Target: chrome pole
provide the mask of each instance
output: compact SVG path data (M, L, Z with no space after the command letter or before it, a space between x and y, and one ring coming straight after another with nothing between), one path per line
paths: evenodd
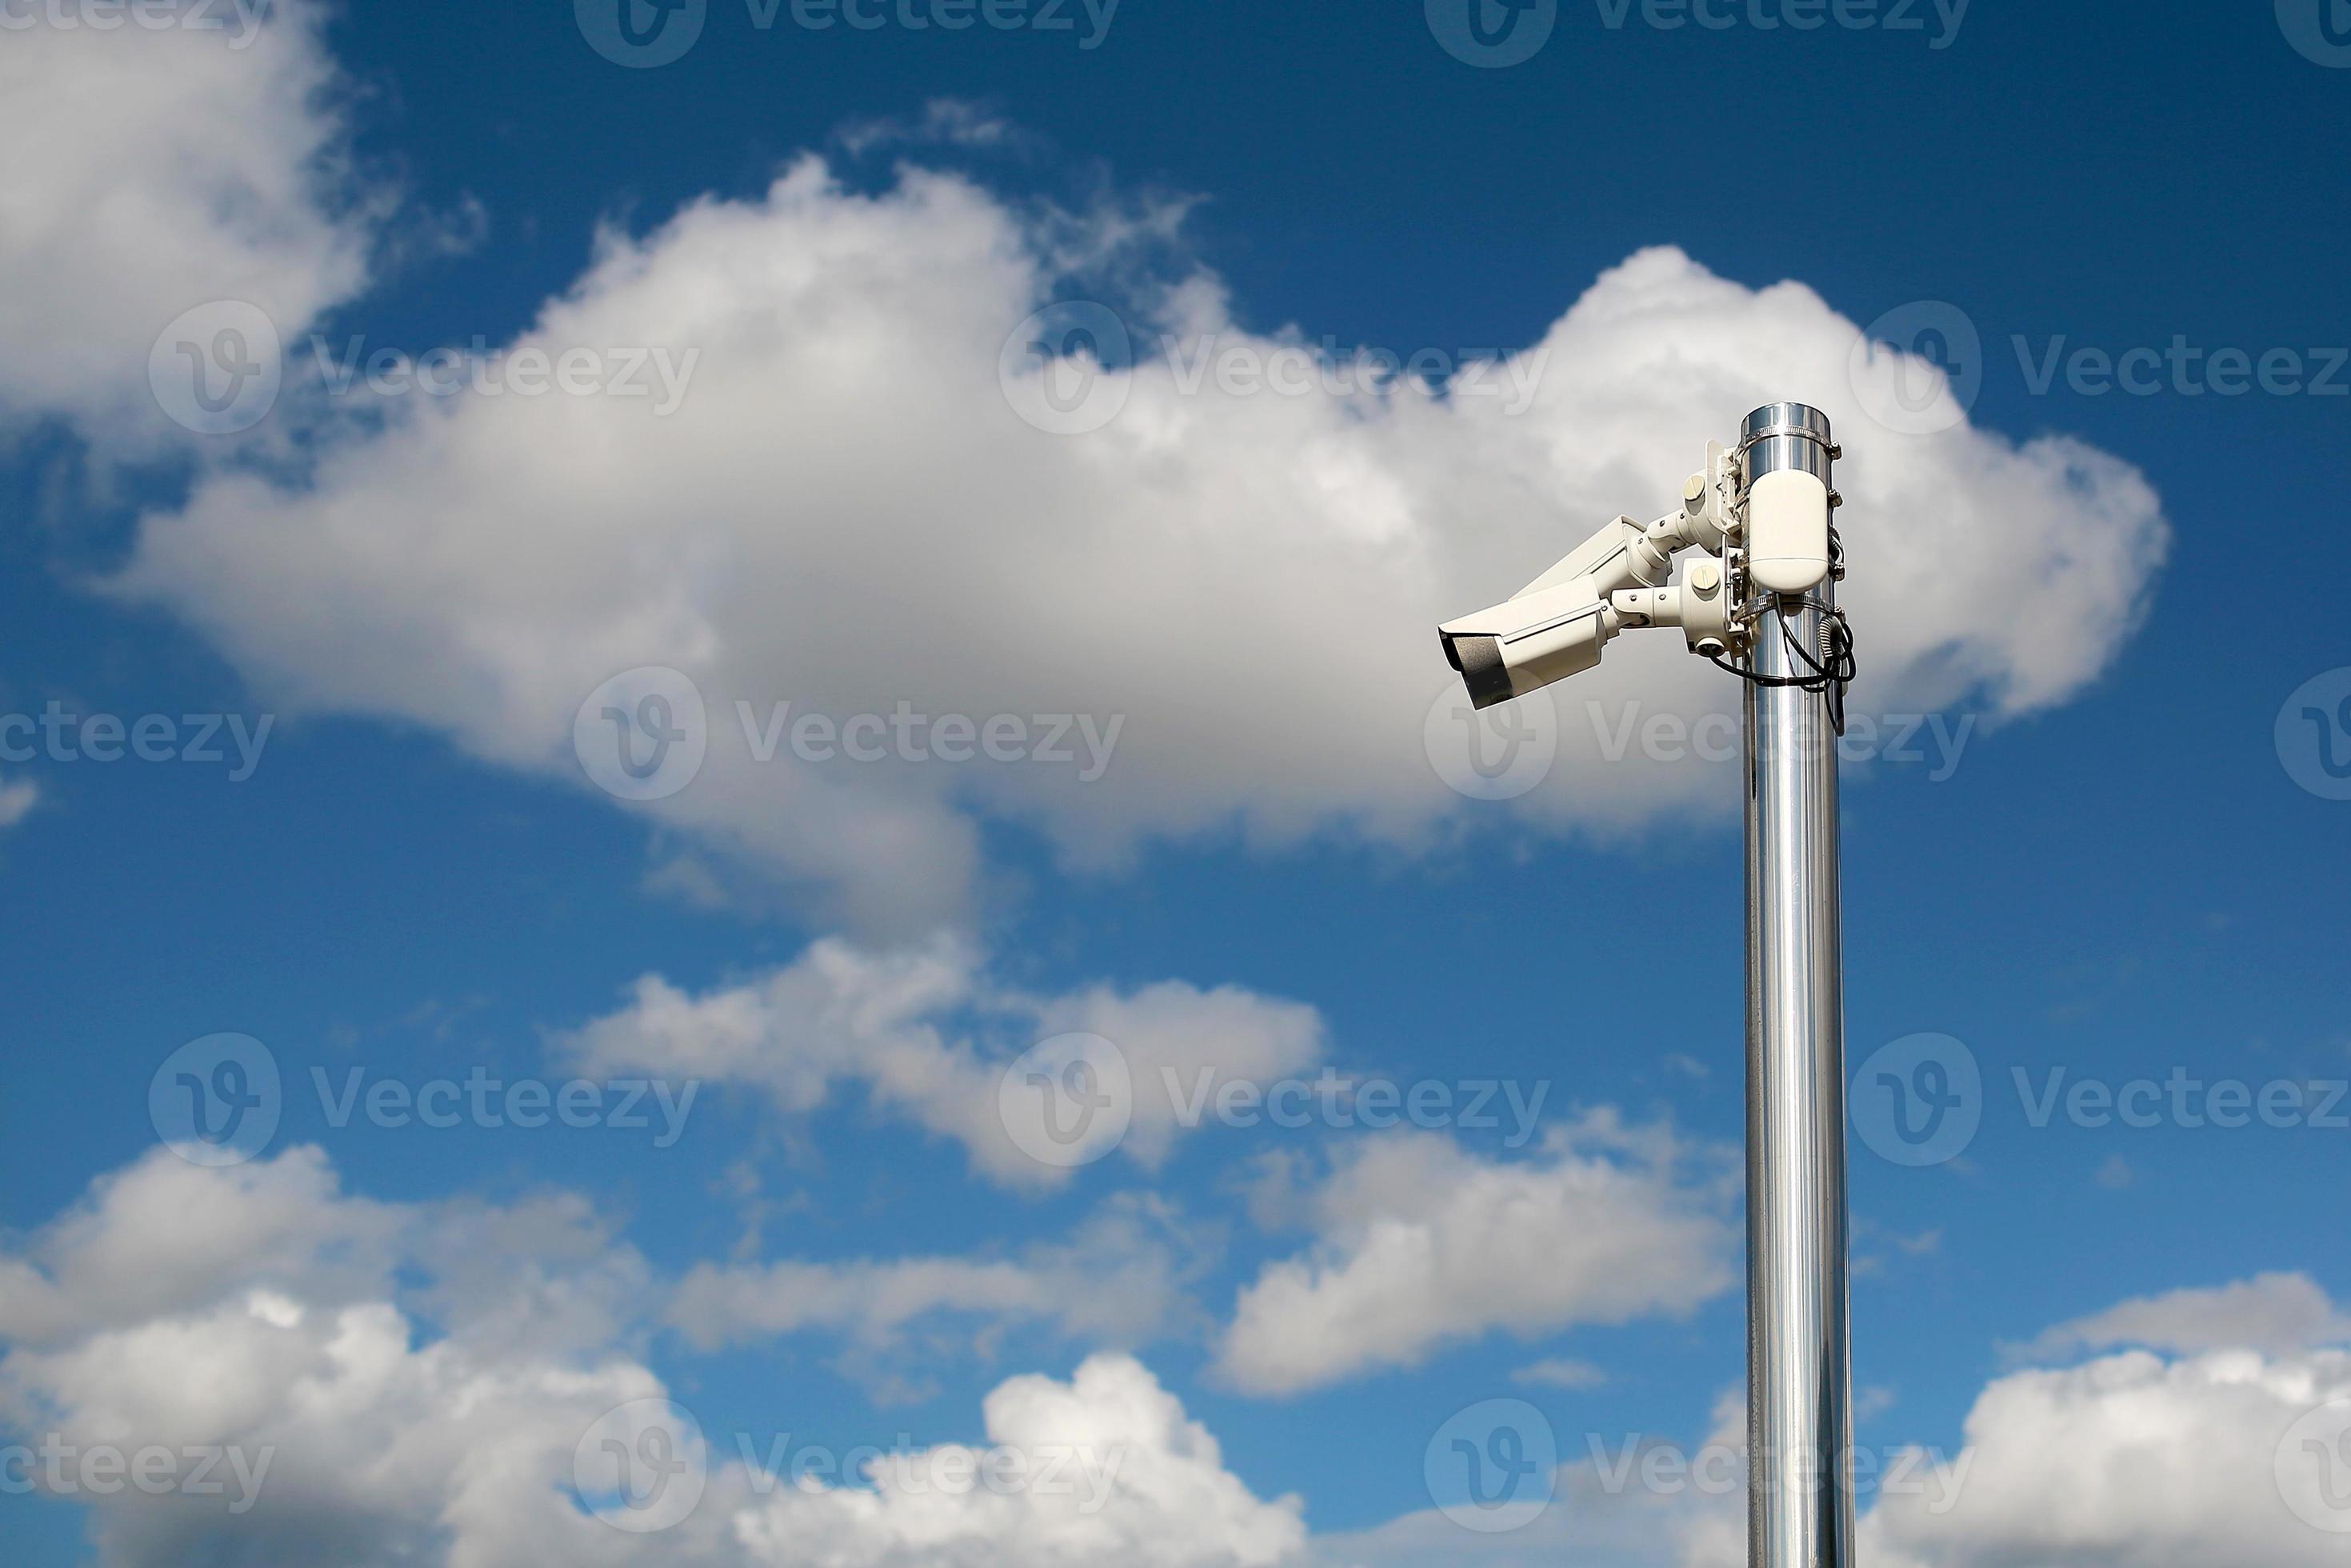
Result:
M1850 1568L1855 1511L1851 1489L1850 1348L1836 742L1824 695L1747 683L1748 1112L1750 1568ZM1827 417L1799 403L1759 409L1747 422L1747 478L1799 466L1829 483L1832 448ZM1767 679L1812 674L1787 643L1791 636L1825 665L1821 611L1797 599L1777 599L1756 618L1751 669ZM1822 602L1834 603L1833 578L1814 591Z

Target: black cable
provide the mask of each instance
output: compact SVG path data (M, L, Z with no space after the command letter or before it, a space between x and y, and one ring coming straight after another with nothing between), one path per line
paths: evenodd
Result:
M1797 688L1825 696L1834 733L1842 738L1846 732L1846 697L1848 686L1857 674L1857 660L1852 630L1844 611L1807 595L1799 603L1821 611L1824 645L1818 656L1803 646L1782 616L1780 628L1787 647L1811 674L1785 676L1766 676L1715 655L1711 659L1717 666L1761 688ZM1831 536L1832 572L1843 562L1842 540L1833 529Z
M1846 733L1846 690L1857 674L1857 661L1850 625L1842 611L1808 600L1803 601L1823 612L1823 629L1829 642L1825 664L1802 645L1783 620L1781 627L1788 650L1813 673L1789 676L1766 676L1715 655L1711 660L1718 667L1761 689L1797 688L1826 697L1834 733L1841 737Z
M1834 733L1841 737L1846 733L1845 702L1847 688L1858 671L1850 623L1841 610L1823 605L1822 628L1825 643L1823 652L1826 664L1813 658L1782 622L1783 635L1789 647L1818 678L1818 685L1805 687L1825 695Z

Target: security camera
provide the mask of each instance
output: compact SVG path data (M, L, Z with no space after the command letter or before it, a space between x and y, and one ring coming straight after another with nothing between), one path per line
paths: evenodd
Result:
M1729 645L1728 608L1721 572L1717 568L1699 599L1689 587L1668 587L1675 553L1694 546L1712 555L1722 554L1735 528L1737 455L1710 443L1707 468L1687 481L1680 511L1645 528L1630 517L1618 517L1508 601L1439 628L1448 663L1462 674L1474 706L1483 710L1597 666L1607 643L1626 626L1688 625L1693 647Z
M1515 599L1439 628L1447 661L1462 676L1475 709L1484 710L1597 666L1605 646L1624 623L1610 600L1601 597L1590 578L1576 577L1550 589L1531 590Z
M1680 628L1692 652L1718 662L1747 652L1749 594L1759 605L1802 600L1837 570L1832 514L1840 502L1830 485L1831 464L1838 455L1824 415L1803 404L1769 404L1750 415L1738 449L1709 443L1706 467L1687 479L1678 511L1646 527L1619 516L1508 601L1440 627L1447 660L1461 675L1475 708L1487 709L1593 668L1613 639L1627 628ZM1693 548L1701 554L1678 583L1672 580L1674 557Z

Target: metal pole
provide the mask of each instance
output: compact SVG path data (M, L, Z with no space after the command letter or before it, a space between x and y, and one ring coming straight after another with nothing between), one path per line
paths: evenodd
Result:
M1745 702L1747 751L1750 1568L1850 1568L1855 1509L1851 1490L1850 1348L1836 742L1823 695L1748 683ZM1796 466L1830 482L1831 447L1827 417L1801 404L1777 404L1749 416L1748 478ZM1821 611L1784 598L1758 617L1751 668L1764 678L1811 674L1786 643L1785 632L1823 663ZM1834 580L1814 591L1834 604ZM1764 430L1803 432L1758 438Z

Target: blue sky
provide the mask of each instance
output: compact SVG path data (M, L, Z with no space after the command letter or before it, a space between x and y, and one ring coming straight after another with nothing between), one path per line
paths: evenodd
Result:
M1860 1442L1978 1455L1953 1511L1886 1501L1865 1539L1886 1563L2154 1564L2220 1541L2323 1563L2351 1518L2271 1477L2272 1446L2351 1395L2351 1272L2326 1214L2351 1166L2342 898L2351 687L2330 550L2350 393L2341 6L2099 6L1856 7L1800 32L1779 2L1680 14L1568 3L1523 63L1464 64L1421 7L1125 3L1071 28L810 28L715 0L690 51L649 70L601 57L571 6L281 8L247 49L184 26L100 33L32 5L0 45L0 120L28 156L0 182L1 714L152 715L270 724L247 778L225 724L219 762L0 754L1 970L16 1002L0 1128L0 1422L11 1442L276 1446L285 1467L245 1513L197 1498L0 1497L17 1562L705 1561L1718 1562L1722 1500L1593 1495L1590 1443L1708 1444L1741 1385L1740 865L1734 768L1672 755L1613 759L1576 687L1555 703L1562 757L1520 800L1465 800L1423 751L1439 620L1509 591L1618 509L1650 517L1750 405L1802 396L1837 415L1865 712L1923 748L1846 768L1847 1054L1948 1036L1981 1074L1965 1149L1916 1168L1854 1142ZM1259 1084L1340 1072L1543 1093L1539 1127L1172 1126L1145 1104L1122 1148L1071 1172L1027 1162L988 1098L1023 1051L1080 1031L1111 1040L1147 1089L1164 1067ZM1111 1535L1061 1534L1053 1503L936 1542L731 1490L735 1434L848 1448L1062 1440L1108 1431L1186 1504L1113 1502ZM1109 766L753 757L735 706L1120 719ZM691 352L679 402L332 392L319 367L354 344ZM329 1082L650 1080L695 1092L682 1128L388 1125L320 1105ZM613 1531L577 1499L571 1443L601 1411L658 1390L712 1435L714 1497L666 1535ZM205 1168L162 1147L148 1087L183 1044L225 1032L261 1041L280 1074L276 1135L244 1164ZM1566 1461L1552 1504L1518 1531L1463 1530L1425 1473L1448 1420L1497 1399L1531 1404ZM1531 406L1395 386L1283 396L1183 382L1184 359L1325 342L1523 371ZM283 392L251 429L192 433L148 373L176 318L215 346L221 300L256 308L282 338ZM1103 426L1052 432L998 357L1028 309L1102 300L1134 340ZM706 708L707 765L660 800L596 787L594 692L642 715L643 667L681 671ZM2059 1081L2295 1083L2287 1126L2033 1113ZM1590 698L1691 720L1732 708L1729 678L1628 638ZM1176 1399L1217 1450L1115 1424L1144 1397ZM370 1396L337 1352L365 1326L396 1370ZM1891 411L1859 364L1891 364L1933 400ZM2251 366L2236 396L2206 386L2221 350ZM2156 377L2109 389L2090 349Z

